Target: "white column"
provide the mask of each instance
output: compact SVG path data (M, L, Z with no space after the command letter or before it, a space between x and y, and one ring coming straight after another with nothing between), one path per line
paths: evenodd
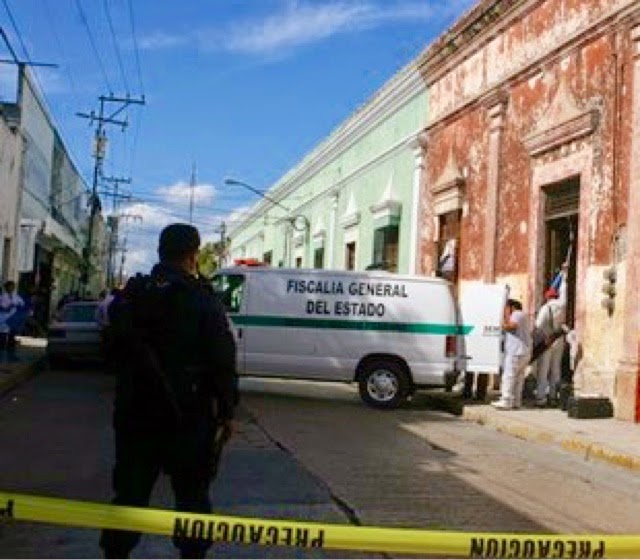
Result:
M420 242L421 188L424 170L424 165L426 145L426 140L423 148L420 138L418 137L410 144L413 150L414 160L413 186L412 191L411 220L410 238L409 249L409 274L418 274L419 270L418 263L418 257L420 250Z
M483 278L485 282L491 283L495 281L496 240L497 230L500 172L500 155L506 105L506 95L499 93L489 99L487 105L489 121L489 145L487 179L487 198L485 210L484 227L485 232L483 252L484 256L483 269Z
M328 268L331 269L335 268L335 253L337 218L337 214L339 198L339 193L335 192L330 198L331 210L328 237L329 237L328 242Z

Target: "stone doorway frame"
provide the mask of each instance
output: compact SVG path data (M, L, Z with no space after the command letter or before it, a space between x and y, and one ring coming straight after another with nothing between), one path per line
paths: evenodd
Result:
M536 158L532 161L531 206L529 222L531 226L532 251L529 256L529 275L528 298L533 313L540 299L545 280L544 276L545 240L545 200L544 187L575 177L580 177L580 197L578 219L578 246L574 248L577 262L576 281L578 285L586 285L589 256L591 250L589 212L591 206L592 190L593 148L589 145L579 146L575 143L570 146L570 153L551 161L546 161ZM586 317L586 304L584 291L580 290L576 292L575 313L575 328L579 336L584 332Z

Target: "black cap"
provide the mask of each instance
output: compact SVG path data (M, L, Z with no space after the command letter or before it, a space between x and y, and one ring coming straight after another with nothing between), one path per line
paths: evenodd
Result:
M180 259L198 251L200 244L200 236L198 231L193 225L179 223L175 223L168 226L163 229L160 235L158 251L159 255L161 261L174 260Z

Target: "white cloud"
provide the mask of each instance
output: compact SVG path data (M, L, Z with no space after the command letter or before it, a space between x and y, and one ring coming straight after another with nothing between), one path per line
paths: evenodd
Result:
M401 0L394 2L378 0L335 0L320 2L286 0L280 10L261 19L245 19L221 28L203 28L183 34L172 34L159 31L142 38L141 45L147 49L163 49L194 45L204 50L215 51L223 50L243 54L275 54L308 44L319 42L335 35L362 31L400 22L417 23L459 12L473 0Z
M156 252L149 249L136 248L128 250L126 256L124 269L127 275L132 275L138 272L146 273L150 270L156 260Z
M234 224L246 218L255 205L248 205L236 209L231 212L224 220L229 227L233 227Z
M128 250L126 255L125 266L127 274L134 274L138 272L147 273L157 261L157 247L160 231L166 226L178 220L169 209L158 205L146 203L135 203L122 208L122 213L137 218L127 220L121 232L121 239L126 237Z
M225 41L225 47L229 50L237 52L252 53L272 52L322 40L336 34L355 28L363 19L371 16L371 6L367 3L352 3L340 2L323 5L292 5L284 12L272 15L260 21L238 23L231 29Z
M164 200L169 203L174 203L178 201L187 201L191 198L192 190L191 185L183 181L180 181L172 185L157 188L157 193L161 195ZM209 184L201 184L193 186L193 194L194 202L211 202L215 196L216 190L214 186Z
M140 221L133 221L129 223L134 227L147 230L150 229L158 230L173 222L178 221L176 217L167 209L161 206L148 203L134 203L124 208L123 213L129 215L139 217Z
M289 4L283 12L269 16L261 21L239 23L230 29L225 42L225 48L232 51L251 54L272 53L319 41L335 35L369 29L403 21L417 22L433 18L437 14L436 5L432 2L419 2L377 3L362 0L354 1L341 0L323 4L294 2Z
M160 233L163 228L172 223L185 222L184 212L181 207L175 209L169 204L154 204L146 202L138 202L122 208L122 213L140 217L138 220L129 219L121 233L127 237L128 252L127 252L125 268L128 274L134 274L138 272L148 272L157 261L157 246ZM228 225L239 214L247 211L248 207L235 210L228 217L221 215L210 215L206 217L199 215L194 216L194 224L199 230L202 237L202 243L219 241L220 235L217 225L225 221Z
M182 34L182 35L166 33L161 31L157 31L141 37L139 43L140 48L147 50L164 50L184 46L188 44L193 39L187 34Z

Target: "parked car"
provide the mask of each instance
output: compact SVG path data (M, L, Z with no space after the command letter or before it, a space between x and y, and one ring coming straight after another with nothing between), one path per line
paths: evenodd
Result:
M47 354L50 366L57 366L67 361L80 360L98 360L101 356L101 345L100 330L96 318L96 313L98 305L98 301L79 301L69 303L57 312L49 327L48 336Z

